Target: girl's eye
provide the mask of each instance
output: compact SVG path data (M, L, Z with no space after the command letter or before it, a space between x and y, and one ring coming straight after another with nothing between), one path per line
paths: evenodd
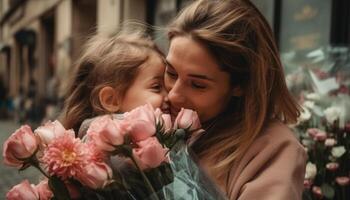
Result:
M157 92L160 92L162 89L162 85L160 84L155 84L151 86L151 89Z
M191 87L195 88L196 89L204 89L207 87L203 84L201 84L194 81L191 81Z

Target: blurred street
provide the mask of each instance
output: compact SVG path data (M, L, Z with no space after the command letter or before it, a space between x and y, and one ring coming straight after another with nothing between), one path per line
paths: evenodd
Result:
M7 191L13 187L15 185L19 184L22 180L27 179L33 184L37 184L39 180L39 177L41 177L40 173L34 168L29 168L24 171L20 172L19 173L17 169L11 167L5 166L3 163L3 158L1 155L0 162L1 162L0 167L0 199L5 199ZM20 125L11 120L2 120L4 119L0 120L0 136L1 150L2 152L4 142Z

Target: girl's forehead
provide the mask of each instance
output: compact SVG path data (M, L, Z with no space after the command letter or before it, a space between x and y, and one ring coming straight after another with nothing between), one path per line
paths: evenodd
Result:
M165 66L164 59L159 54L155 53L151 53L147 60L143 63L140 67L139 75L152 76L158 75L156 76L162 75L164 74Z

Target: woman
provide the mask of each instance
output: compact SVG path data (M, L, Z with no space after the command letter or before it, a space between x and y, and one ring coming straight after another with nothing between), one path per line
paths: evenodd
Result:
M196 110L207 133L192 139L192 148L198 156L201 164L229 199L301 199L306 157L304 150L286 124L295 123L299 114L299 106L293 99L286 86L282 67L275 42L269 25L259 11L248 0L228 0L224 1L212 0L201 0L193 3L183 10L169 27L168 35L170 42L169 52L166 59L168 64L166 69L165 82L171 104L171 112L174 117L182 107Z

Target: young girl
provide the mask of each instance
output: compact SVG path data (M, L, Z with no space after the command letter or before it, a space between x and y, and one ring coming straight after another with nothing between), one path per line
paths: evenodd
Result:
M83 54L76 65L76 71L69 89L68 90L68 97L65 102L65 107L62 118L63 124L66 129L73 128L77 134L83 120L100 115L115 113L121 113L129 111L139 106L149 103L155 108L160 108L163 112L167 113L168 107L166 99L166 93L163 82L163 77L165 68L163 55L151 40L140 32L132 33L122 32L117 35L112 37L108 37L97 35L93 37L88 41Z

